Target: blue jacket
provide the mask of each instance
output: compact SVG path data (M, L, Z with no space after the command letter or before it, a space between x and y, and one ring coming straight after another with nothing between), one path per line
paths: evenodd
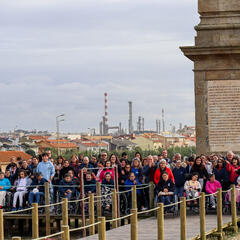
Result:
M50 161L46 162L46 163L42 161L43 162L41 162L38 164L36 172L41 172L44 178L48 181L50 178L51 177L53 178L55 174L55 168L51 162Z
M40 191L38 192L44 192L42 193L46 192L44 190L44 186L45 182L46 182L48 181L44 178L42 178L39 182L37 178L34 178L32 181L30 188L31 190L35 188L37 186L39 186L38 190Z
M175 186L178 187L184 186L185 180L186 169L185 168L181 166L180 168L175 167L172 171L172 172L174 176L175 182Z
M2 189L0 189L0 191L5 191L11 188L11 184L9 180L6 178L4 178L0 180L0 186L4 188Z
M84 184L84 192L87 193L90 191L92 193L96 192L96 182L93 178L91 181L86 181L85 179Z
M75 189L73 181L67 182L63 179L62 181L61 179L59 186L60 184L59 189L59 191L62 197L64 195L67 190L71 190L73 194L75 191Z
M129 179L128 178L125 182L126 188L126 190L130 190L131 188L130 184L131 185L133 186L134 184L135 186L134 182ZM135 179L137 183L136 185L141 185L141 184L137 178ZM142 191L137 189L137 194L140 194L141 192Z

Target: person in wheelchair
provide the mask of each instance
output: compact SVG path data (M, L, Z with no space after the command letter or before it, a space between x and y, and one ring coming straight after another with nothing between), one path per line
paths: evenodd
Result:
M139 181L136 177L135 173L133 172L131 172L128 179L125 181L126 189L127 190L131 189L131 186L134 185L141 185L141 183ZM146 201L143 194L142 190L138 189L137 190L137 197L138 209L144 211L148 208L145 207L146 204ZM132 194L130 193L129 193L130 195Z
M13 206L12 211L16 211L17 200L19 199L19 206L18 210L22 210L23 206L23 199L24 197L28 192L27 188L29 187L31 183L31 179L27 176L27 174L24 170L20 170L19 174L20 176L18 180L17 179L14 185L16 186L16 192L14 193L13 202Z
M7 190L11 188L11 184L9 180L5 177L3 172L0 172L0 209L5 206L5 199L7 191Z
M210 177L208 182L207 180L206 187L206 193L208 194L212 194L214 195L210 195L210 206L212 209L216 209L216 204L217 190L222 187L219 181L215 180L215 176L214 174L210 174Z
M63 198L68 198L66 199L70 200L75 191L75 189L74 184L70 175L71 174L66 173L63 180L60 181L59 189L60 197Z
M36 173L29 188L30 192L29 193L29 205L31 206L34 201L34 197L36 203L40 204L41 197L44 197L44 185L47 181L44 177L43 179L42 173Z
M106 211L110 211L111 207L112 200L112 196L107 194L110 194L112 190L113 188L114 190L114 182L113 180L110 172L106 172L105 175L105 176L102 182L101 189L102 195L107 195L102 198L103 209Z
M96 191L96 180L92 177L92 173L91 172L87 172L86 174L86 178L84 180L84 192L86 196L89 194L97 192Z
M191 180L186 181L184 185L185 195L186 193L186 198L187 200L198 197L200 193L201 189L201 185L199 181L198 180L198 173L193 173L191 177ZM193 202L193 205L197 205L197 201L196 198ZM187 201L187 205L189 206L191 205L191 201Z
M172 198L174 197L174 193L175 185L172 180L173 179L170 179L168 174L167 172L163 172L161 177L156 187L157 192L158 196L158 202L162 202L164 205L168 205L175 200ZM173 212L173 207L170 207L166 209L166 211Z

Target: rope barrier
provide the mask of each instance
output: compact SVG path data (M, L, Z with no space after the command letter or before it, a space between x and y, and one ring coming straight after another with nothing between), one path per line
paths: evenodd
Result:
M70 203L76 202L80 202L86 200L87 200L91 197L87 197L82 199L73 200L67 201Z
M129 192L133 191L131 190L133 189L129 189L129 190L116 192L119 194L121 194Z
M128 214L128 215L117 218L108 220L105 222L108 223L115 221L121 220L129 217L133 215L134 214Z
M151 209L139 212L138 211L138 215L148 213L156 210L160 208L158 207Z
M70 231L68 232L73 232L78 230L82 230L99 224L102 222L97 222L86 226L81 227L68 230Z
M34 240L40 240L53 237L57 236L64 233L64 231L63 231L56 233L42 237L33 239Z
M4 212L4 216L6 214L12 214L21 212L28 211L34 209L32 206L31 208L30 208L19 210L7 212Z
M63 203L63 201L60 202L46 205L41 205L37 207L39 208L44 208L54 206L59 205Z
M181 201L178 202L166 205L164 205L164 208L167 207L173 206L178 204L183 202Z

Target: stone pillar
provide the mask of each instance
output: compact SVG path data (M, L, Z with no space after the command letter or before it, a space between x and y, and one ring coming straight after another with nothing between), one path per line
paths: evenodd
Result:
M180 47L184 55L194 62L195 108L196 133L197 137L197 154L203 153L208 154L212 152L226 152L231 150L240 152L240 0L198 0L198 11L200 15L200 22L195 28L197 35L195 38L195 46L189 47Z

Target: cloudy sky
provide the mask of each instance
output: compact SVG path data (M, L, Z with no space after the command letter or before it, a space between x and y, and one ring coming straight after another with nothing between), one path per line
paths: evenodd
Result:
M55 130L55 116L64 112L66 116L65 122L61 123L61 130L68 132L84 131L88 128L98 128L104 109L104 91L108 92L109 98L109 125L115 125L121 122L126 129L128 121L128 100L133 101L134 127L139 114L145 118L145 128L155 129L155 120L161 117L161 108L165 109L167 125L172 124L178 126L180 122L184 124L194 124L193 64L180 51L179 46L193 45L195 33L194 27L198 22L197 1L189 0L62 0L0 0L0 102L0 130L13 130L16 125L22 129Z

